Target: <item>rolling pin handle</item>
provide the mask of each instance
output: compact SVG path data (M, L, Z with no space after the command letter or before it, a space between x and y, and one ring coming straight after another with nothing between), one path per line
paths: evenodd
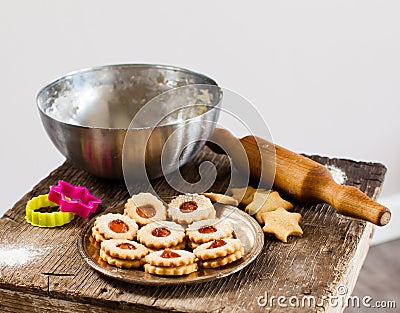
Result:
M260 138L253 136L247 136L239 140L231 134L228 130L216 128L211 138L213 142L225 143L225 152L232 158L233 162L238 169L250 171L251 177L268 185L273 181L274 188L281 190L300 202L307 203L325 202L331 205L338 213L372 222L379 226L384 226L390 221L391 214L388 208L379 204L355 187L339 185L333 179L328 169L324 166L304 156L300 155ZM216 146L212 144L207 145L216 152L220 152ZM240 148L246 152L239 157Z

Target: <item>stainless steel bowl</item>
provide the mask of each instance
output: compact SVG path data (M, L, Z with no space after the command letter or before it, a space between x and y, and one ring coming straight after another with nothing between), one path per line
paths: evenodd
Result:
M128 64L130 65L111 65L78 71L59 78L42 89L37 95L37 104L44 127L51 140L61 153L76 166L100 177L122 180L124 176L124 168L136 168L144 163L149 179L167 174L176 169L176 164L183 165L195 156L201 149L204 144L204 140L211 136L220 111L215 108L222 101L222 93L215 81L203 75L181 68L157 65ZM173 91L185 88L186 85L191 90L207 90L211 100L204 110L185 109L183 114L169 114L179 106L184 106L183 101L175 101L174 97L163 97L166 91ZM173 133L176 151L185 151L178 156L174 153L167 155L166 168L161 169L161 155L165 143ZM146 118L153 116L160 117L169 113L168 118L157 124L151 124ZM147 110L149 114L143 114L145 103L152 103L151 110ZM144 119L131 124L138 111ZM204 122L208 127L198 127ZM145 160L142 159L145 151Z

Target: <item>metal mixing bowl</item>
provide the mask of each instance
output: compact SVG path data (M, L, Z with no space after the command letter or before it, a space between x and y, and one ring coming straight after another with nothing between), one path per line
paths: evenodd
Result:
M150 179L167 174L175 169L177 161L180 166L186 163L198 153L204 144L204 140L211 136L220 111L215 108L222 101L222 93L215 81L203 75L181 68L157 65L128 64L130 65L111 65L78 71L59 78L39 91L37 98L37 104L44 127L51 140L61 153L76 166L100 177L122 180L124 176L123 168L135 168L144 162ZM184 115L172 115L157 125L148 124L146 118L141 120L143 125L131 122L144 105L153 99L153 113L141 115L149 117L156 111L161 115L169 112L178 105L182 105L182 101L174 101L173 97L163 102L162 94L167 91L193 86L197 88L198 84L208 90L211 101L205 110L186 110ZM174 143L177 151L185 151L178 157L172 153L166 163L171 165L161 171L161 155L165 142L175 132ZM203 121L208 127L199 127ZM159 107L154 111L154 104ZM142 160L145 150L145 161Z

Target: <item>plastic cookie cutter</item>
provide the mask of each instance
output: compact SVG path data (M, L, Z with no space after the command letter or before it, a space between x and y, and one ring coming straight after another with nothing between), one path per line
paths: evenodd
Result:
M90 213L94 213L101 202L100 199L90 194L89 190L83 186L75 186L59 179L58 185L50 187L50 191L48 197L52 201L60 205L60 212L71 212L84 218L87 218Z
M70 212L60 212L59 205L53 202L48 199L48 194L35 197L28 201L26 207L26 221L34 226L45 227L52 227L61 226L70 222L74 218L74 214Z

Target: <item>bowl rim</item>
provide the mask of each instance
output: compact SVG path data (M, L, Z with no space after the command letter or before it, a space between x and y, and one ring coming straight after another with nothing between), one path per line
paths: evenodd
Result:
M54 79L38 90L36 97L36 105L40 113L50 119L69 126L87 129L109 130L118 131L124 130L128 131L145 130L174 126L189 122L216 109L221 104L222 100L223 92L221 88L215 80L204 74L178 66L160 64L142 63L117 63L113 64L102 65L75 70ZM44 111L41 105L39 105L39 97L49 88L55 85L61 81L80 74L92 72L110 68L122 68L125 67L143 67L154 68L177 71L192 74L200 77L210 82L210 84L194 84L197 85L212 85L219 88L221 96L219 101L210 109L203 113L183 121L157 126L148 126L137 128L128 128L89 126L85 125L73 124L60 120L51 116ZM189 86L189 84L184 86Z

